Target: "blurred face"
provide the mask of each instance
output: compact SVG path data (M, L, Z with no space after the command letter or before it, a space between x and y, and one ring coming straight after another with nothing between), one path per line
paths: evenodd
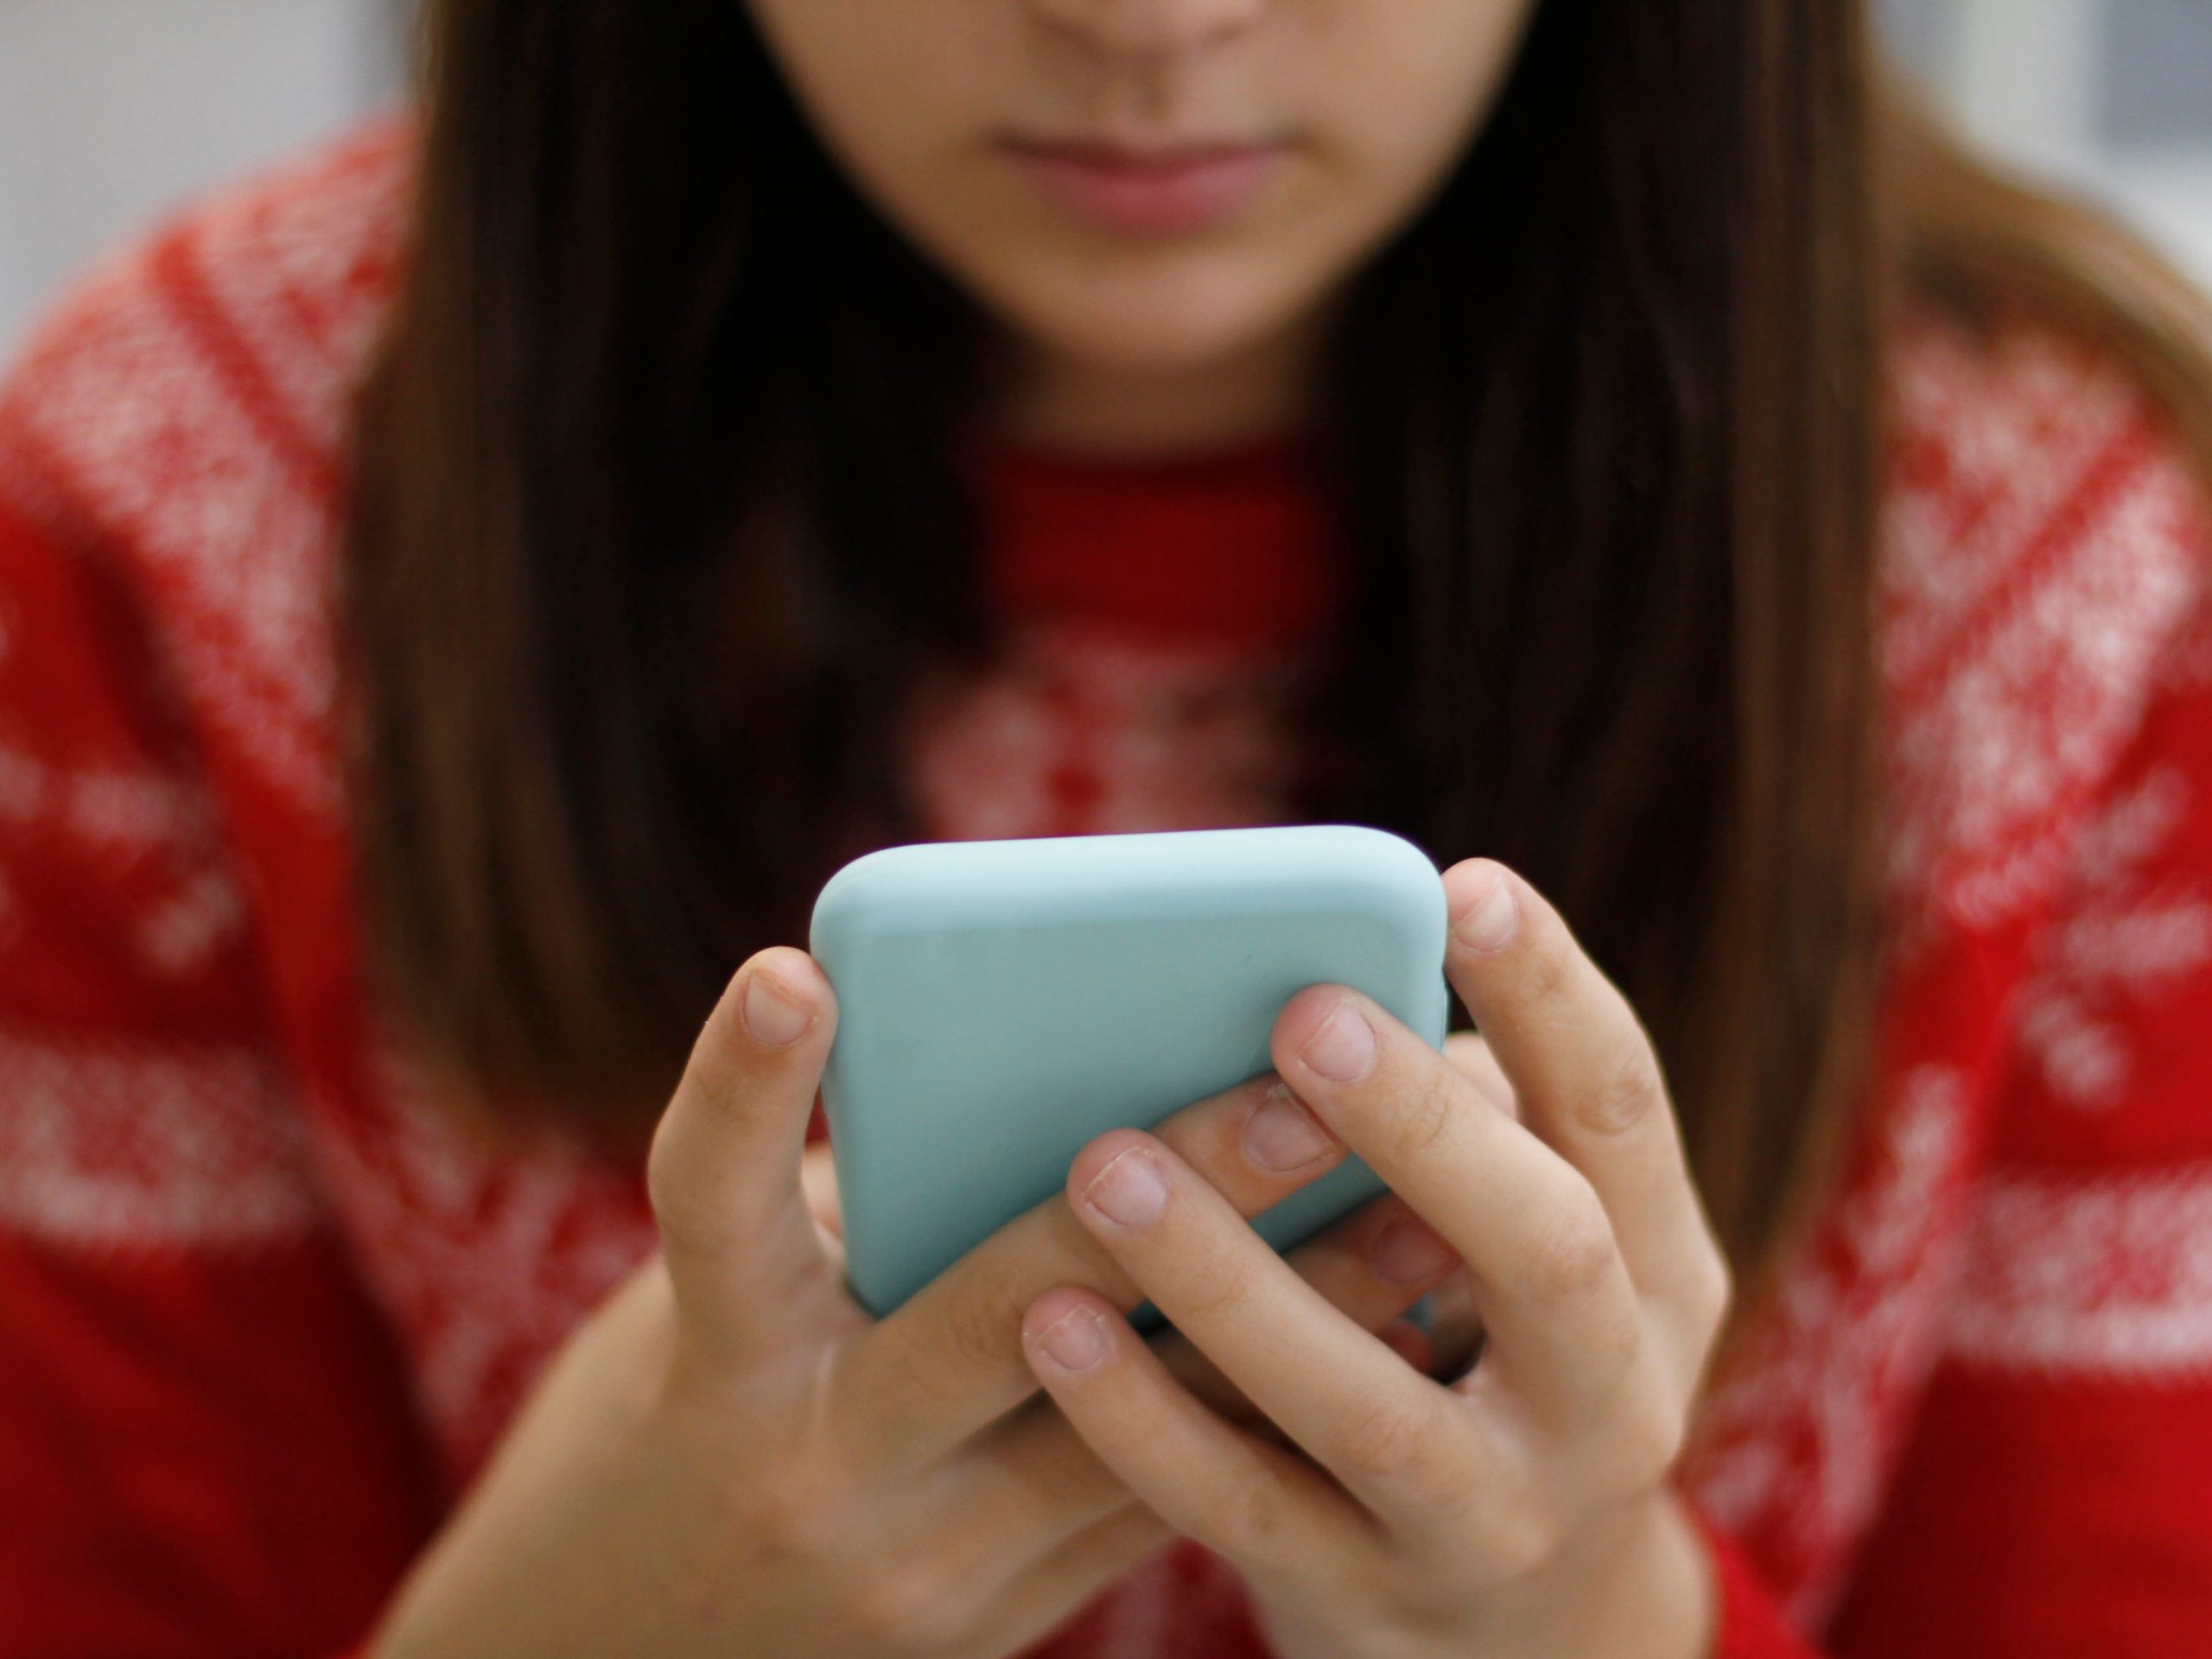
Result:
M1344 280L1419 212L1478 132L1534 0L747 0L755 22L817 131L866 198L1046 364L1124 379L1201 378L1211 367L1250 361L1308 327Z

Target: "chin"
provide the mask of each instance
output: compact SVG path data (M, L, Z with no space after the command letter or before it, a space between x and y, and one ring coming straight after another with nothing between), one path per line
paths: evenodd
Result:
M1040 350L1102 372L1151 378L1199 372L1263 346L1320 301L1319 290L1266 279L1258 272L1216 261L1191 261L1179 269L1160 271L1058 270L1020 274L995 284L989 304L1003 321Z

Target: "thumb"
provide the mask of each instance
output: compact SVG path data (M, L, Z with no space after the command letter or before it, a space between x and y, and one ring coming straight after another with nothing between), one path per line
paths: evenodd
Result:
M810 956L791 947L762 950L739 969L705 1023L655 1135L647 1163L648 1188L681 1320L713 1351L733 1351L760 1333L767 1340L789 1340L788 1311L796 1298L834 1276L818 1241L802 1186L801 1166L808 1122L836 1026L835 993Z

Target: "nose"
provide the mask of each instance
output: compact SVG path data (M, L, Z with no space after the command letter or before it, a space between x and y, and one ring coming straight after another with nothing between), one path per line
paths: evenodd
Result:
M1033 11L1061 29L1084 36L1098 48L1122 55L1147 57L1172 55L1210 46L1247 28L1265 10L1270 0L1025 0Z

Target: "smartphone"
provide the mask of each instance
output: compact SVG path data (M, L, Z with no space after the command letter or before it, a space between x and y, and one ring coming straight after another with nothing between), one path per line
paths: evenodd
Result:
M1358 825L1301 826L922 843L874 851L843 867L824 886L811 912L810 947L838 995L839 1025L823 1079L823 1106L836 1166L850 1287L863 1307L884 1316L1004 1224L1060 1191L1081 1147L1115 1127L1149 1128L1187 1105L1273 1069L1268 1035L1287 998L1316 982L1359 988L1433 1046L1442 1046L1450 1000L1442 971L1447 921L1440 871L1426 852L1400 836ZM1269 1244L1286 1250L1384 1190L1379 1177L1355 1158L1281 1202L1253 1223ZM1147 1306L1139 1328L1159 1323Z

